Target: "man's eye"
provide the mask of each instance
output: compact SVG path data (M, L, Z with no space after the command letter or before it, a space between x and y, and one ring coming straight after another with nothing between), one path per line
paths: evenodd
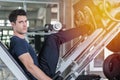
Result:
M18 22L20 23L24 22L22 21Z

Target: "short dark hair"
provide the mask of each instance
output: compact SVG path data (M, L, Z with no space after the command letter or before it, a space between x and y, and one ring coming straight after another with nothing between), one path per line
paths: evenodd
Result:
M16 22L17 16L20 16L18 15L23 16L27 16L26 12L24 11L26 10L20 9L15 9L17 10L13 10L10 14L9 17L9 21L12 22Z

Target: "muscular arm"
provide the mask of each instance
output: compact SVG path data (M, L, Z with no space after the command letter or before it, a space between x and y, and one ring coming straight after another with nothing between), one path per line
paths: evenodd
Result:
M47 76L44 74L42 70L39 70L41 69L37 67L34 63L32 58L29 53L24 53L24 54L19 56L20 61L23 63L26 68L36 79L41 80L53 80L51 79Z

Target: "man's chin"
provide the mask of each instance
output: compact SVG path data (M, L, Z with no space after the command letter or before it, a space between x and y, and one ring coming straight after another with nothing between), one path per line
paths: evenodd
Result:
M24 35L28 32L23 32L19 34Z

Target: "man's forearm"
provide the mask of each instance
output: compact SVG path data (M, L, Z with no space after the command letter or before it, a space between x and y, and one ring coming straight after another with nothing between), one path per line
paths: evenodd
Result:
M41 70L35 65L31 65L28 69L28 70L36 79L41 80L53 80L49 77Z

